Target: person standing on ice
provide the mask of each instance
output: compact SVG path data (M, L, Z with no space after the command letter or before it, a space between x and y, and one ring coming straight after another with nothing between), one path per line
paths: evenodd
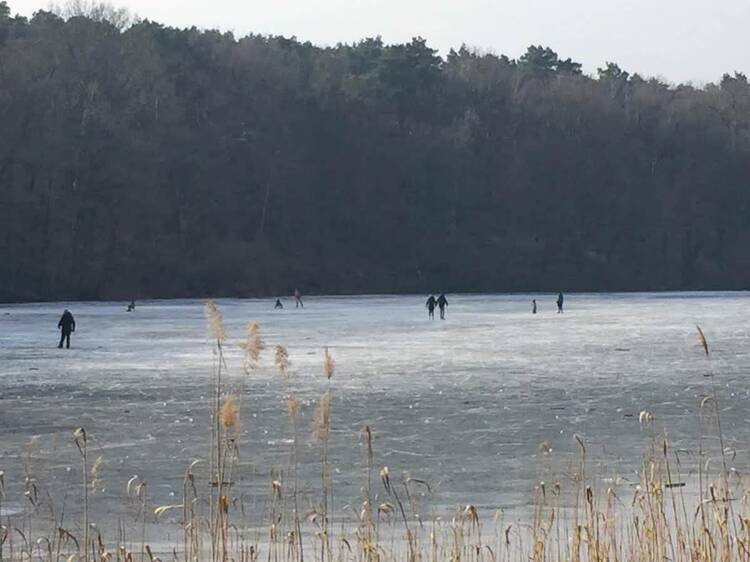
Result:
M532 302L532 314L536 314L537 312L537 304L535 299L533 299Z
M301 294L299 290L295 288L294 292L295 304L295 308L304 308L304 305L301 298Z
M448 302L446 298L444 293L441 293L437 300L437 303L439 307L440 311L440 316L441 320L445 320L445 308L448 304Z
M557 301L558 314L563 313L563 311L564 297L562 292L561 291L558 295L557 299L556 303Z
M430 295L426 302L426 307L428 310L428 315L430 319L434 319L434 311L437 302L434 296L435 295Z
M283 309L283 305L280 300L280 299L277 298L274 309Z
M66 348L70 348L70 334L75 331L75 320L71 312L66 308L58 324L58 329L61 329L61 336L58 348L62 349L64 339L66 342Z

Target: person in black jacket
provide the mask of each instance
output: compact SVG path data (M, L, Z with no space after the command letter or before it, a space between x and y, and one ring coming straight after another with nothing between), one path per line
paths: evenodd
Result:
M448 302L446 298L444 293L441 293L437 300L437 303L439 307L440 313L440 317L443 321L445 318L445 308L448 304Z
M63 341L66 341L66 348L70 348L70 334L75 331L75 320L71 312L66 308L58 324L58 329L61 329L61 336L58 348L63 348Z
M430 295L426 302L426 307L428 310L428 315L430 319L434 319L434 311L437 302L434 296L435 295Z

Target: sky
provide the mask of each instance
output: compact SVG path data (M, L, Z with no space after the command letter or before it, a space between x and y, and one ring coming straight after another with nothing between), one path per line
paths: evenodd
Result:
M697 85L719 80L725 72L740 71L750 75L750 0L277 0L276 0L118 0L110 3L124 7L143 18L178 27L192 26L232 31L238 36L252 32L296 37L320 45L331 45L379 35L387 42L403 42L420 35L443 54L464 44L485 51L517 58L532 44L548 45L563 58L569 57L583 64L584 72L592 74L607 61L616 62L627 71L672 82L691 82ZM29 16L37 10L49 8L49 0L8 0L13 12Z

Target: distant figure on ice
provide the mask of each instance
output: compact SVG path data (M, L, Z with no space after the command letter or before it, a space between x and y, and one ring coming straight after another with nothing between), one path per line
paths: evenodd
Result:
M304 308L304 305L301 298L301 294L298 289L295 288L294 292L295 304L295 308L300 308L300 307Z
M127 312L131 312L135 310L135 302L136 301L132 300L131 301L127 308Z
M63 314L58 324L58 329L61 329L61 336L58 348L62 349L64 339L66 342L66 348L70 348L70 334L75 331L75 321L73 316L69 310L65 309Z
M564 299L562 292L561 291L558 295L556 303L557 303L558 313L563 313L563 309Z
M532 302L532 314L536 314L537 312L537 304L535 299L533 299Z
M446 298L444 293L441 293L437 300L437 303L439 307L440 311L440 317L443 321L445 318L445 308L448 304L448 302Z
M274 309L283 309L283 305L281 301L277 298Z
M428 315L430 319L434 319L434 310L436 306L437 302L434 296L435 295L430 295L426 302L426 307L428 310Z

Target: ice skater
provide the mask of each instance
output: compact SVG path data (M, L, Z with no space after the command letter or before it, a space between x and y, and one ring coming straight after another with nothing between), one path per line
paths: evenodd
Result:
M532 314L537 314L537 304L535 299L533 299L532 302Z
M434 296L435 295L430 295L426 302L426 307L428 310L428 316L430 319L434 319L434 312L437 302Z
M556 303L557 303L557 309L558 314L564 313L563 312L564 297L562 292L561 291L558 295Z
M61 331L61 336L58 348L62 349L64 340L66 343L66 348L70 349L70 339L71 333L75 331L75 320L71 312L67 309L65 309L61 318L58 324L58 327Z
M445 308L448 304L448 302L446 298L444 293L441 293L437 300L437 303L439 307L441 320L445 320Z
M132 299L127 308L127 312L131 312L135 310L135 301L133 300Z
M274 309L283 309L283 305L281 301L277 297L275 305Z
M295 288L294 292L295 304L295 308L304 308L304 305L301 298L301 294L299 290Z

